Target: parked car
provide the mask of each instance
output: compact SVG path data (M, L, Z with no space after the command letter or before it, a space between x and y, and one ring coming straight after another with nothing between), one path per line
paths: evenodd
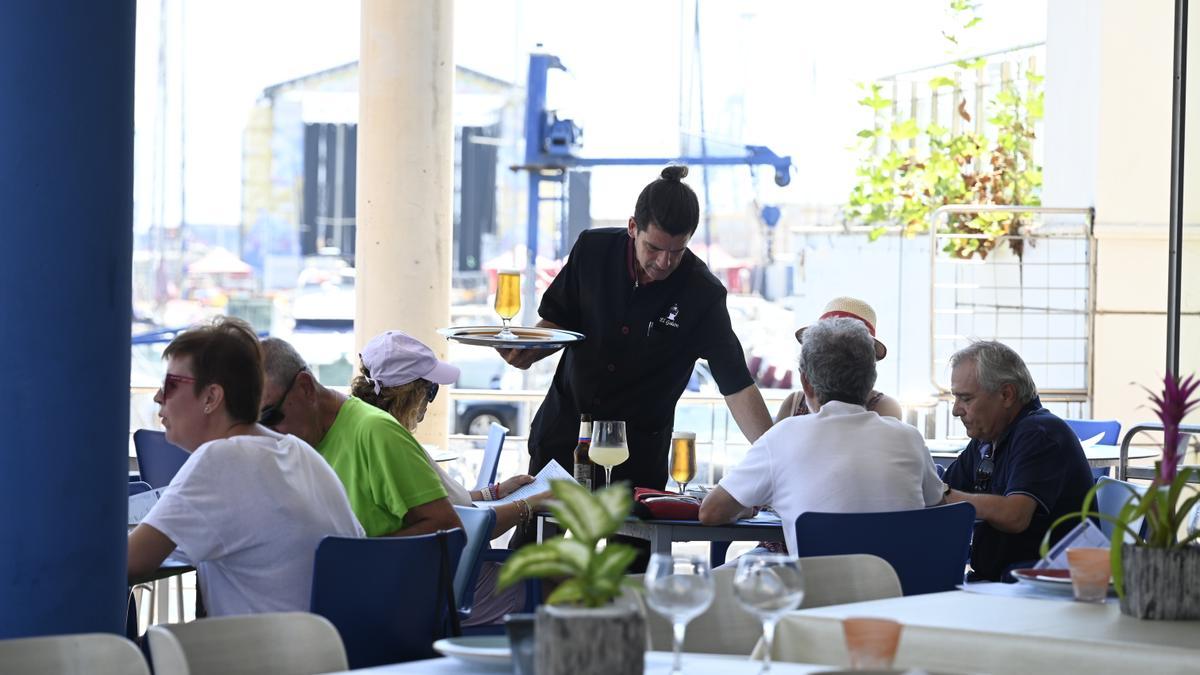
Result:
M493 422L501 424L515 434L521 433L518 427L522 419L522 404L493 400L456 400L454 431L459 434L486 435ZM450 359L461 371L455 386L460 389L500 389L502 382L512 369L493 351L476 348L461 356L453 354Z

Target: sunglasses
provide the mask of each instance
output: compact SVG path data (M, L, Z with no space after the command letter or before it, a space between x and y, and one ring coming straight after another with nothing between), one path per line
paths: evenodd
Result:
M260 414L259 423L269 428L273 428L282 422L286 418L282 408L300 373L305 371L304 367L294 374L279 400L274 404L264 407Z
M989 443L981 447L981 461L976 470L974 488L974 492L979 493L985 493L989 491L991 478L995 467L993 457L993 446Z
M163 383L160 388L162 392L162 399L165 401L176 389L180 383L192 383L196 382L196 378L169 373L165 375Z
M439 389L439 384L435 383L431 383L428 388L427 395L427 402L432 403L435 399L438 393Z

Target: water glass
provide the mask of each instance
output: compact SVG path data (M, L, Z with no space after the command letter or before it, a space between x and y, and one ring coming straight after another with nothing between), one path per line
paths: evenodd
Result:
M700 556L674 556L663 553L656 553L651 556L644 578L647 603L652 609L672 622L674 659L672 674L681 674L681 654L687 623L707 610L714 598L715 589L708 560Z
M891 668L898 646L903 624L887 619L863 618L847 618L842 621L844 637L849 657L849 665L852 670L885 670Z
M761 673L769 672L771 651L776 624L783 615L799 607L804 595L804 582L800 563L795 557L783 554L747 553L739 558L733 584L734 594L741 607L758 616L762 623L766 649Z
M1085 602L1105 602L1111 574L1110 550L1106 548L1086 547L1077 547L1066 550L1075 600Z

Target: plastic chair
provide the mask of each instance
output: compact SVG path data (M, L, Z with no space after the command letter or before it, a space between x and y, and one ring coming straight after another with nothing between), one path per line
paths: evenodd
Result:
M1121 425L1118 420L1101 420L1063 419L1073 431L1081 440L1086 440L1094 437L1099 434L1103 433L1099 443L1106 445L1116 445L1120 443L1120 435ZM1101 468L1093 468L1092 471L1094 480L1098 479L1103 476L1108 476L1110 472L1109 466Z
M133 435L138 465L142 480L154 488L166 487L191 454L168 442L164 432L145 429L138 429Z
M147 492L153 489L150 484L143 481L132 481L128 483L129 489L128 496L132 496L146 492Z
M801 608L808 608L896 597L901 595L900 582L894 570L885 560L873 555L839 555L807 558L800 561L806 588ZM689 652L745 655L750 653L762 636L761 623L738 604L733 594L732 583L736 568L733 564L713 570L715 593L714 601L707 611L689 623L683 648ZM668 620L654 611L647 611L646 615L652 650L672 649L672 627ZM636 575L637 582L641 583L642 575Z
M875 555L884 559L894 568L906 596L952 590L963 582L975 517L975 508L966 501L952 504L902 511L863 513L831 513L807 512L800 515L796 523L797 556L802 557L861 553Z
M149 675L150 671L146 662L137 646L129 640L112 634L92 633L0 640L0 670L7 673L21 673L25 675Z
M492 532L495 526L495 512L491 509L460 506L453 506L461 521L466 538L466 543L457 567L453 582L454 594L461 617L465 618L469 615L474 602L474 590L483 560L483 552L488 550Z
M337 629L323 617L304 612L282 612L213 618L182 624L151 626L148 635L155 675L235 675L259 673L265 675L312 675L334 671L344 671L347 667L346 653Z
M452 592L454 574L466 542L464 531L457 529L410 537L355 538L326 537L319 544L315 555L311 611L330 620L342 636L351 669L436 657L431 643L445 636L451 610L446 596ZM445 569L449 571L443 576L443 545L446 552Z
M493 422L490 426L488 437L485 447L484 455L477 481L474 489L479 490L495 482L499 459L509 429L499 424Z
M1096 511L1109 516L1116 517L1121 509L1131 498L1131 489L1140 495L1145 493L1146 487L1137 485L1103 476L1099 478L1094 507ZM1100 518L1099 526L1104 534L1111 537L1114 528L1113 524ZM1143 518L1131 523L1131 528L1142 534L1145 526Z

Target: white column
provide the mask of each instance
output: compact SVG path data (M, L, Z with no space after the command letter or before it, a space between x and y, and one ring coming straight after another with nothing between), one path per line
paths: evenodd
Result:
M355 341L359 347L383 330L400 329L425 342L444 359L447 345L435 330L448 325L452 262L453 132L451 110L453 87L453 0L363 0L361 16L360 111L358 154ZM448 396L435 401L416 434L422 442L446 447Z

